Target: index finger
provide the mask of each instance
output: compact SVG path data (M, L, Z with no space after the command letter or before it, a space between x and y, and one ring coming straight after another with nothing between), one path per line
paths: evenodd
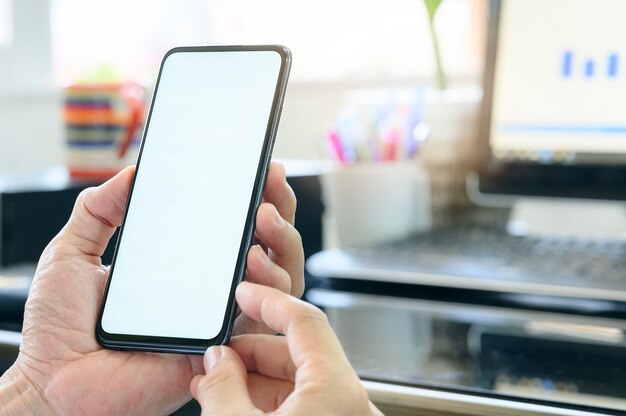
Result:
M325 314L321 310L310 304L272 288L247 282L242 282L237 289L236 295L237 301L242 311L253 320L264 323L274 330L286 335L290 353L294 363L297 368L307 365L317 368L325 368L324 374L330 376L338 371L343 371L342 366L351 368L340 344L329 324Z
M283 164L276 162L272 162L266 179L266 183L263 196L265 202L269 202L275 206L282 218L294 226L295 223L295 215L297 203L295 193L286 180L286 171Z

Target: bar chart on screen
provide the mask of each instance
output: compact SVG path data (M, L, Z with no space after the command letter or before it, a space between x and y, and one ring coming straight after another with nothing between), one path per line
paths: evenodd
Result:
M558 158L564 161L574 160L567 155L583 155L591 160L598 155L609 155L621 163L626 154L626 120L623 115L626 104L626 51L622 41L626 33L623 17L626 12L626 0L605 0L601 7L588 0L568 0L566 9L561 2L549 2L538 0L504 1L505 10L498 35L498 52L494 85L490 143L501 153L543 162ZM529 32L526 22L537 22Z
M620 55L614 52L610 52L605 55L598 58L591 57L580 54L576 54L571 50L566 50L562 52L560 66L560 71L563 78L568 79L581 76L585 78L605 77L611 79L617 78L619 74L619 67Z

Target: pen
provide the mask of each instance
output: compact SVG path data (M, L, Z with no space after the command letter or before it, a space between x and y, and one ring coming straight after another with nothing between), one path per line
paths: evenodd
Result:
M384 161L392 161L396 159L397 152L398 146L399 132L395 129L389 129L385 134L383 138L385 144L385 148Z
M341 164L348 164L345 158L343 146L337 133L337 132L332 129L328 131L327 136L330 147L336 158Z

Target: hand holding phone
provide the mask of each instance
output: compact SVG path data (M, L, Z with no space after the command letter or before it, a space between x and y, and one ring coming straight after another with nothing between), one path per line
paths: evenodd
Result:
M127 414L132 409L133 414L169 414L188 401L188 389L191 378L202 371L201 357L169 354L130 354L126 352L104 349L96 342L94 331L109 271L101 264L100 257L116 228L120 226L134 169L129 167L101 186L84 191L77 201L69 222L43 251L30 291L25 311L20 353L15 363L0 379L0 409L10 399L17 399L11 408L17 414L69 414L79 409L89 409L93 415ZM267 246L272 262L267 265L254 248L248 255L247 279L285 291L301 295L303 286L303 254L298 235L292 224L296 203L280 164L271 163L264 192L264 202L258 211L256 222L256 235ZM265 332L243 313L237 319L234 334ZM275 227L274 212L279 212L286 224L281 227Z
M205 47L172 49L163 60L144 134L136 171L111 268L111 272L97 328L97 340L107 348L168 352L202 353L208 346L227 342L233 327L235 309L234 292L236 286L244 277L247 252L253 238L256 209L260 204L280 114L290 66L290 52L281 46L250 47Z

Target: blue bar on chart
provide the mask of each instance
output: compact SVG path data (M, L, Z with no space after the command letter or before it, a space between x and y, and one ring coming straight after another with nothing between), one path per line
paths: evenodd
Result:
M570 51L566 51L563 53L562 60L562 75L565 79L566 78L570 77L572 73L573 55L574 54Z
M593 77L594 73L595 64L593 60L589 59L585 61L584 68L584 74L586 78L590 78Z
M617 76L618 68L618 55L614 53L609 55L608 60L608 75L610 78L614 78Z

